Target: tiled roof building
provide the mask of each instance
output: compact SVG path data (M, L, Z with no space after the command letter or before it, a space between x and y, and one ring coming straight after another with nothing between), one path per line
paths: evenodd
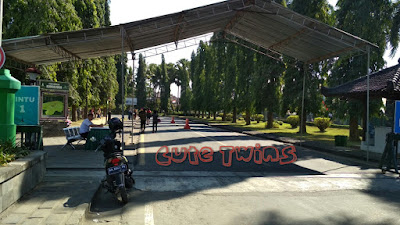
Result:
M370 98L385 98L395 100L395 99L400 100L400 64L395 66L384 69L374 73L370 74ZM330 88L322 87L321 91L324 96L331 97L335 96L340 97L360 99L365 98L367 91L367 76L365 76L354 80L335 87Z

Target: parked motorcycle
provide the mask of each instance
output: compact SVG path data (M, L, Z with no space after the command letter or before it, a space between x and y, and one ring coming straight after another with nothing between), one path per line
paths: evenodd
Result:
M128 166L128 161L121 150L121 142L115 139L116 138L116 134L121 132L123 125L120 119L116 118L112 118L109 122L110 134L103 138L100 142L100 144L96 151L100 149L103 151L104 155L105 162L106 178L102 182L103 187L113 194L124 203L128 203L127 189L132 188L135 182L132 176L132 172Z

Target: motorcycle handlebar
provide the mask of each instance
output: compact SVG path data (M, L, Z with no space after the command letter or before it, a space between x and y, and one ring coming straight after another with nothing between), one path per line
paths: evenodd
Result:
M104 146L106 142L105 139L108 137L112 137L109 135L108 135L100 140L100 144L99 145L95 150L96 153L100 148ZM122 132L122 130L118 130L120 131L113 132L116 134L118 133L121 134ZM110 138L114 140L115 140L115 135L114 138Z

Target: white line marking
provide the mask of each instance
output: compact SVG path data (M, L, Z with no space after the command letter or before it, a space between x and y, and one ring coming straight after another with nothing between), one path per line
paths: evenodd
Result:
M153 209L154 208L150 205L146 205L145 208L145 225L154 225Z
M217 142L223 146L227 146L225 144L213 138L207 136L195 131L192 132L194 132L201 136L205 137L214 141Z
M134 150L124 150L124 155L127 156L132 156L136 155L136 151Z

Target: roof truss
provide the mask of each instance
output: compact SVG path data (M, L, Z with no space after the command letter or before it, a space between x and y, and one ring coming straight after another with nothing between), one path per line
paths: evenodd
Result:
M122 49L132 52L139 52L151 48L163 48L170 43L175 44L175 50L181 47L180 43L195 37L215 32L223 32L242 39L250 43L261 47L270 53L289 56L303 62L311 63L357 51L366 52L368 47L377 47L376 45L345 32L294 12L270 0L230 0L181 12L129 23L108 27L68 32L55 33L30 37L3 40L2 46L7 56L31 64L38 65L112 55L121 54Z

